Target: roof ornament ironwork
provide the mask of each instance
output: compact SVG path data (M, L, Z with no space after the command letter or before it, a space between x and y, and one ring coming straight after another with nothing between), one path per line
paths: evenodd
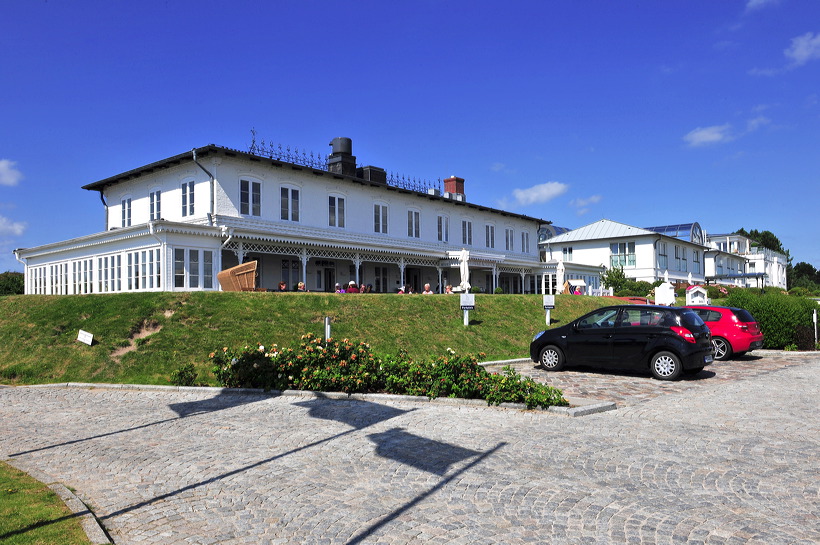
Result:
M325 154L310 152L304 149L301 151L297 148L291 149L289 145L284 150L281 143L276 145L272 142L267 142L263 139L257 141L257 134L255 129L251 129L251 142L247 153L258 156L324 171L328 172L328 160L330 156ZM440 177L436 182L404 176L391 172L387 177L386 182L388 186L396 187L413 191L425 193L432 189L441 192L442 182ZM361 163L356 167L363 168Z

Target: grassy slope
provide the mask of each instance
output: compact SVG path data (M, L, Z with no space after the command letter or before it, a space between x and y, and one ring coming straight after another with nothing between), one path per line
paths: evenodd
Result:
M216 384L209 372L208 353L223 346L236 347L255 343L290 346L305 333L324 335L324 316L332 318L332 336L369 342L376 353L388 355L405 348L414 358L443 353L449 347L460 353L485 353L487 360L526 357L532 335L545 327L545 316L540 295L476 295L476 310L470 312L470 326L465 327L457 296L428 296L243 293L146 293L78 296L12 296L0 298L0 383L19 384L74 381L155 384L167 384L170 373L185 363L193 362L207 382ZM616 302L610 299L568 295L556 297L556 307L551 316L554 323L563 323L591 309ZM129 345L145 323L160 329L137 342L136 349L115 358L115 350ZM80 328L95 335L93 347L76 341Z

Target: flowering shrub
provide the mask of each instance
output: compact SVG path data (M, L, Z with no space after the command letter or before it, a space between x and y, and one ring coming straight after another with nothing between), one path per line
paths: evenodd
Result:
M210 354L216 379L225 387L244 387L280 390L290 389L355 393L382 392L403 395L484 399L490 404L509 402L527 403L528 408L567 404L559 390L537 383L530 378L524 378L507 366L500 375L491 374L478 364L478 355L459 356L450 348L445 355L428 360L415 361L409 358L406 352L401 352L394 357L382 359L373 356L368 343L355 343L349 340L324 339L308 334L303 336L297 348L280 349L276 344L267 349L262 345L234 350L225 347Z

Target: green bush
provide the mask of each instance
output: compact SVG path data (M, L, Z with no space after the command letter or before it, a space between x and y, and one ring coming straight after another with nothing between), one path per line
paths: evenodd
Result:
M726 306L743 308L749 311L759 323L764 336L764 348L779 349L784 349L788 346L794 346L800 350L814 350L813 336L805 333L806 328L813 328L812 315L813 310L817 309L817 304L810 299L788 296L782 290L772 291L765 291L761 295L759 291L747 289L739 289L731 291L726 301Z
M266 349L263 345L249 346L236 350L225 347L210 354L216 379L225 387L243 387L282 390L289 389L354 393L382 392L403 395L425 396L429 398L448 397L485 400L490 404L509 402L525 403L528 408L567 404L559 390L522 377L507 366L500 375L489 373L479 363L476 355L459 356L449 349L446 355L427 360L412 360L403 350L394 357L381 359L375 356L367 343L355 343L348 340L324 339L308 334L303 336L299 347L282 349L275 345Z
M170 380L171 384L178 386L193 386L197 385L198 374L193 363L189 363L178 368L176 371L172 372Z

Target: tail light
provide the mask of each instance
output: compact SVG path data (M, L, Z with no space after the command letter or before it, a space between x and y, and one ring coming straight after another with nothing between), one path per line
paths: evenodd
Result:
M696 342L695 335L694 337L693 333L686 328L681 326L672 326L670 329L683 338L688 342L695 344Z

